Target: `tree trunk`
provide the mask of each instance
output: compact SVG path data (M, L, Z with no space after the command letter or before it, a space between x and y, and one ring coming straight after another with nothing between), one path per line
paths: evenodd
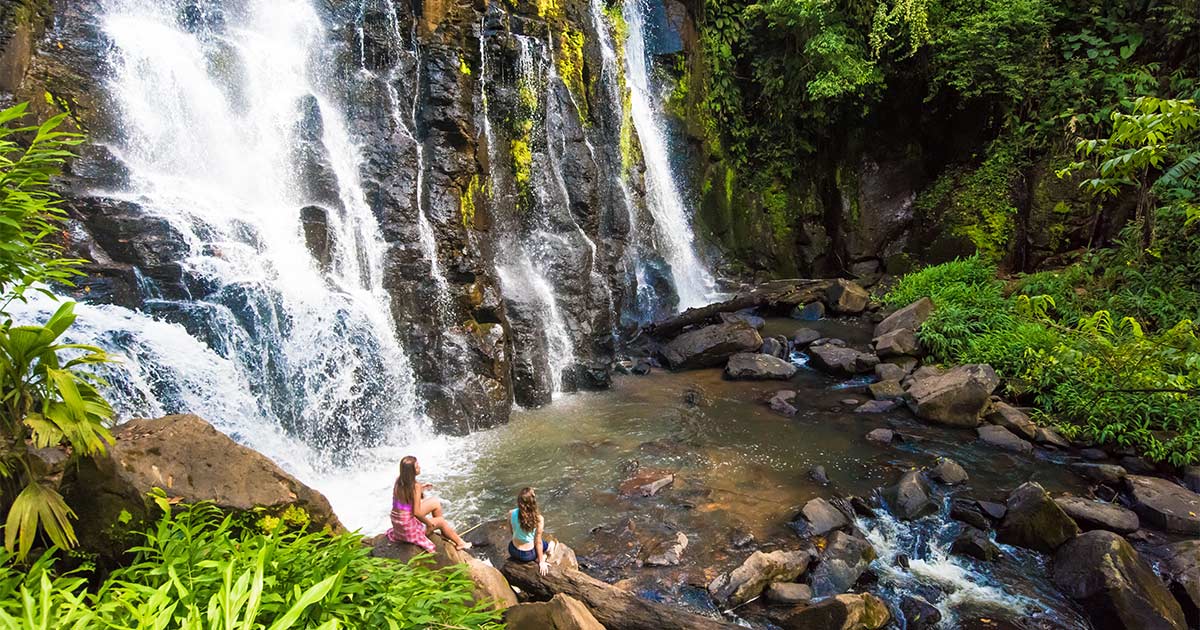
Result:
M559 593L571 596L583 602L597 619L609 630L736 630L737 625L686 611L669 605L648 601L596 579L580 571L555 566L544 576L539 575L537 563L517 563L509 561L500 569L510 584L537 600L547 600Z
M726 301L697 308L693 308L665 320L645 326L645 332L658 337L669 337L689 326L700 324L716 319L719 314L750 308L785 306L789 308L823 299L828 288L833 284L833 280L792 279L769 282L745 293L740 294Z

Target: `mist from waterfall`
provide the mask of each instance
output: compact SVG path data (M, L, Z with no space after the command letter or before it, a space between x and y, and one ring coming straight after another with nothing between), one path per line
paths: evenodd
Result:
M651 60L646 47L646 8L641 0L624 0L623 15L628 27L628 36L625 45L625 63L627 80L631 93L631 109L646 168L645 179L648 206L654 219L654 234L655 248L665 259L670 266L681 310L708 304L717 292L714 278L696 252L694 235L687 210L671 164L664 123L656 105L658 99L651 71Z
M354 450L389 439L394 430L420 431L420 408L407 356L397 341L382 280L383 242L359 181L357 151L330 93L332 78L321 56L327 32L307 0L253 0L218 11L200 10L184 14L176 7L156 0L108 0L102 24L112 46L107 89L124 125L111 149L128 169L130 182L124 189L92 191L93 195L135 202L146 214L166 221L187 245L181 264L191 300L146 300L145 309L183 324L149 323L146 316L103 306L85 311L81 320L107 347L126 352L130 382L141 372L144 387L118 382L114 388L140 391L124 403L126 415L152 415L181 410L201 414L232 435L251 436L269 432L287 433L308 447L309 464L326 467ZM314 200L297 157L297 141L306 134L322 147L335 194ZM300 209L315 204L324 209L332 246L326 267L307 249ZM218 373L225 379L219 392L180 391ZM276 459L295 460L295 448L262 450ZM210 374L190 374L191 366ZM153 355L152 367L141 363Z

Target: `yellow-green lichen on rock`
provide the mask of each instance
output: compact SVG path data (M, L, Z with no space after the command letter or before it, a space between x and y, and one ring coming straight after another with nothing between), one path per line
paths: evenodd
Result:
M476 204L476 192L479 187L479 178L476 173L460 195L460 207L463 227L467 229L475 229Z
M558 73L573 96L581 122L585 125L589 125L587 93L583 77L583 59L584 33L579 29L569 26L559 33L558 42L558 54L555 59L556 67Z

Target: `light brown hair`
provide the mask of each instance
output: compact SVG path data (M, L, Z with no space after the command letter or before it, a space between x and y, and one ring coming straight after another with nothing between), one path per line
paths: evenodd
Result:
M393 492L393 502L410 505L414 511L416 510L415 501L416 458L413 456L406 456L400 461L399 471L399 475L394 485Z
M518 515L518 519L521 529L527 532L532 532L536 531L539 515L540 515L536 498L533 488L529 487L525 487L520 490L517 496Z

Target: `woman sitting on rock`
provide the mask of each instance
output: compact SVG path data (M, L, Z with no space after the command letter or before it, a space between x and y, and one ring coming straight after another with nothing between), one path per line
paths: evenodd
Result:
M528 486L520 490L517 497L517 508L510 511L510 528L513 535L508 547L509 556L517 562L526 562L538 561L540 575L545 575L549 569L546 557L554 548L554 543L545 541L543 533L544 520L539 510L534 490Z
M429 536L436 528L460 550L470 549L471 545L463 540L443 516L441 501L435 498L424 498L424 491L433 486L419 483L415 480L420 471L420 466L415 457L406 455L401 461L399 475L393 487L392 509L389 516L393 527L387 532L388 540L413 544L433 554L436 549Z

